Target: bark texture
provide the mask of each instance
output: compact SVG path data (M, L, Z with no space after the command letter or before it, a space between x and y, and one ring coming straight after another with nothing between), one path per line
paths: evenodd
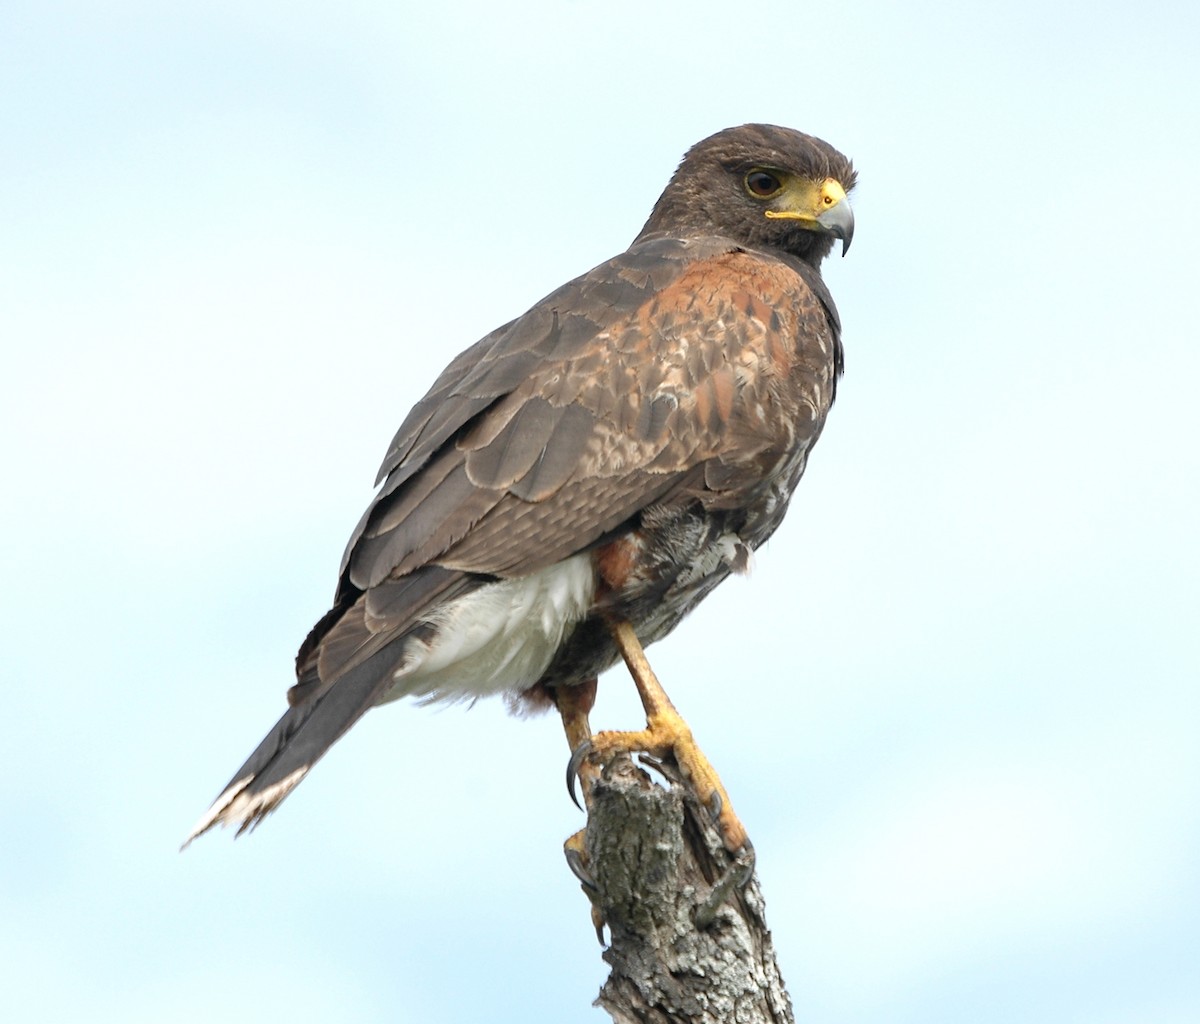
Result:
M603 957L613 969L596 1002L619 1024L791 1024L794 1020L764 917L764 903L750 857L737 861L726 850L707 812L668 765L661 770L670 781L665 789L624 756L608 765L594 787L586 835L587 867L596 887L589 895L612 936Z

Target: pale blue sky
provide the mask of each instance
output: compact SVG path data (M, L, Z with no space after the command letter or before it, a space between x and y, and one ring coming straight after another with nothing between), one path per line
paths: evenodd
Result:
M626 247L686 147L721 127L761 119L819 134L854 157L861 173L854 249L826 271L846 324L847 378L791 514L749 580L732 580L650 656L713 759L754 839L783 970L802 1022L1192 1024L1200 1018L1200 576L1196 292L1200 165L1200 18L1190 4L861 4L550 2L409 7L398 3L6 3L0 7L0 443L7 482L0 562L7 734L0 748L0 1016L12 1021L453 1022L608 1019L588 1006L606 972L559 843L582 823L561 785L567 749L555 719L513 720L498 702L438 711L398 705L370 714L252 838L216 834L177 854L187 829L281 710L295 648L332 594L338 560L392 431L448 358L564 281ZM621 672L602 681L597 725L637 725L637 704Z

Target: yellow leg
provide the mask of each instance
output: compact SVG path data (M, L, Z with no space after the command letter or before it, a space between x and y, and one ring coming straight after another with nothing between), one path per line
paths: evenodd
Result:
M555 691L554 699L561 716L568 744L572 751L590 743L592 736L588 715L595 699L596 680L578 686L563 687ZM572 871L579 880L585 893L592 899L596 887L587 870L586 827L571 835L563 844L564 854ZM593 784L599 769L593 764L580 765L579 776L586 806L590 806ZM604 918L594 901L591 908L591 918L598 940L603 945Z
M570 750L574 751L590 743L592 735L588 714L595 700L596 680L579 686L561 687L554 691L553 697L562 719L564 730ZM565 840L564 851L573 871L584 880L580 872L586 859L585 842L586 829L582 829ZM579 775L586 805L590 805L592 786L599 770L594 764L580 765Z
M640 752L659 757L673 756L683 775L706 806L719 809L717 819L726 847L735 855L749 844L746 830L734 812L726 790L712 765L697 745L687 724L675 708L651 668L636 633L627 621L613 621L610 625L611 634L631 673L647 716L647 729L632 732L604 731L590 737L590 755L579 765L606 760L615 754ZM589 784L584 782L585 795Z

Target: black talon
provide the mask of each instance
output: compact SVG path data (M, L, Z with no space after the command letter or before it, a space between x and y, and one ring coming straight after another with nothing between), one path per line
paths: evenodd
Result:
M751 841L747 838L745 845L738 855L735 865L735 873L736 877L735 884L738 889L744 888L751 881L756 865L756 853Z
M722 798L718 790L714 790L709 800L707 809L713 822L719 821L723 805Z
M563 851L570 870L580 882L586 891L594 895L598 890L596 883L584 866L582 856L578 850L568 848Z
M592 749L592 744L590 740L585 740L573 752L567 766L566 777L567 788L573 802L578 809L585 810L577 797L575 783L580 767Z

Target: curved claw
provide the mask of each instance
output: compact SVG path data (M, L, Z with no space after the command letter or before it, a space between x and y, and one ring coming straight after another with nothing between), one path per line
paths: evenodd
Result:
M723 806L723 801L719 790L714 790L708 803L707 810L713 822L719 822Z
M575 784L580 768L592 749L592 744L590 740L586 740L573 751L566 770L566 784L572 800L577 808L585 810L577 797Z
M578 850L567 848L564 853L568 866L572 873L587 891L594 894L598 891L595 881L584 866L583 858Z

